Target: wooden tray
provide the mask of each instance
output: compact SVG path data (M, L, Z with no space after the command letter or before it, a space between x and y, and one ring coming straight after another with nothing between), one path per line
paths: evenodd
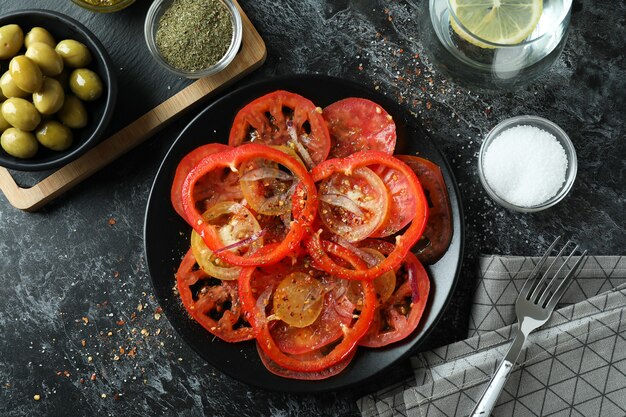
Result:
M266 48L263 40L239 5L234 1L241 14L243 27L241 49L228 67L217 74L198 80L155 107L72 162L58 169L46 178L29 188L20 187L7 169L0 166L0 188L12 206L25 211L35 211L127 152L140 144L171 122L184 111L196 104L209 94L241 78L259 67L266 59Z

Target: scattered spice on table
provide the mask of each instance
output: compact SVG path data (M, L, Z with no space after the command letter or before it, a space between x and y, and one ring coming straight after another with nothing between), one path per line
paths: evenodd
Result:
M233 36L233 27L229 11L223 2L219 0L174 0L161 17L158 24L155 38L157 47L165 60L174 67L187 71L195 71L207 68L217 63L226 53L230 46Z

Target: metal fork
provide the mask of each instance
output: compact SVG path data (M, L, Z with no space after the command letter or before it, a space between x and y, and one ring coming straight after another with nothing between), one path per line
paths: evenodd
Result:
M488 417L491 413L509 376L512 372L514 365L529 334L542 325L549 319L557 303L562 297L571 283L576 271L586 257L588 251L584 251L571 269L559 283L559 276L574 254L580 247L569 240L558 253L540 280L536 282L542 267L562 237L558 236L554 241L532 271L520 292L516 302L516 313L518 320L518 325L515 337L513 342L493 376L489 384L481 396L470 416L475 417ZM566 249L574 244L574 247L558 269L547 282L550 272L564 254Z

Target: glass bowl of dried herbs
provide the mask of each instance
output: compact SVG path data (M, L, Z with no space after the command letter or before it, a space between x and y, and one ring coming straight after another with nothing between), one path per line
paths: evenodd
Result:
M226 68L237 54L242 41L242 22L240 12L232 0L155 0L148 11L144 27L144 31L148 49L159 64L170 71L180 76L190 78L200 78L212 75Z

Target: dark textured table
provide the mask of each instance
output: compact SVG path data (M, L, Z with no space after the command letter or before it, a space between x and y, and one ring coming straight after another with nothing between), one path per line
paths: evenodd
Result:
M474 261L479 253L536 254L558 233L573 237L595 254L625 254L626 242L626 138L624 110L626 106L626 6L623 1L609 0L601 3L575 0L570 36L563 54L551 70L534 83L513 93L484 92L459 86L435 71L423 46L425 4L422 0L382 1L342 0L309 0L305 1L243 0L242 5L267 42L269 57L262 69L241 83L264 77L294 73L325 73L355 80L376 89L404 104L440 145L452 165L461 190L466 222L466 255L462 277L449 310L423 348L445 344L464 337ZM180 129L193 117L194 110L142 146L112 164L36 214L19 212L0 196L0 416L52 415L195 416L309 416L357 416L355 398L408 373L408 363L400 364L373 382L342 392L316 396L287 395L254 389L228 378L201 360L178 338L154 301L143 254L143 217L151 183L162 158ZM515 214L492 203L480 186L476 170L477 152L484 136L500 119L523 114L534 114L552 119L569 133L578 151L578 178L568 197L555 207L537 214ZM0 12L28 7L55 8L80 20L96 33L113 56L122 91L112 132L189 83L164 73L149 61L141 27L149 1L141 0L125 11L112 15L98 15L83 11L66 0L1 0Z

